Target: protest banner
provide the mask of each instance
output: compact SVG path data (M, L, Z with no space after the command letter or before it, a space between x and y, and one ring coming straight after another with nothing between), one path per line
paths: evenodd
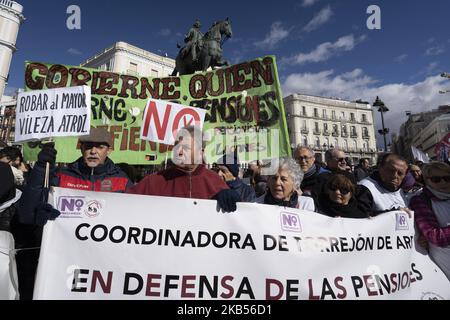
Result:
M54 188L52 203L62 213L58 219L47 223L44 232L34 294L34 299L174 299L233 300L324 299L333 300L356 299L450 299L450 288L447 278L429 258L415 250L413 220L402 211L383 214L372 219L354 219L330 218L316 213L281 207L239 202L237 211L232 214L218 213L216 201L106 193L95 193L68 189Z
M181 105L163 101L150 99L144 112L144 116L141 131L141 139L161 143L168 145L174 145L176 136L179 129L193 125L203 129L204 120L206 112L201 109L188 107Z
M51 89L20 93L17 98L16 119L15 142L20 142L55 137L61 137L89 135L91 114L91 91L89 86L79 86L78 87Z
M220 158L234 147L238 149L239 160L245 161L276 158L290 155L291 151L275 57L268 56L254 60L207 72L175 77L158 78L140 77L74 66L54 65L35 62L26 62L25 79L26 90L37 90L85 85L91 87L92 97L91 107L92 111L91 122L94 127L105 127L114 137L114 151L110 156L115 163L125 162L131 164L160 164L166 157L167 152L171 153L171 148L164 144L141 140L140 135L144 110L149 99L163 100L205 110L206 114L203 130L208 138L205 153L206 160L211 163ZM56 150L63 149L65 153L58 153L57 162L72 162L80 156L76 148L77 140L73 138L56 138ZM39 149L34 145L26 145L24 150L26 159L35 159Z

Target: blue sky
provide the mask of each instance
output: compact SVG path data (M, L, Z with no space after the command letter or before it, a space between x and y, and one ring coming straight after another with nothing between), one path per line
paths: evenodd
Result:
M347 0L343 1L311 0L257 2L229 0L221 2L213 1L116 1L96 0L84 1L18 0L24 7L24 14L27 19L20 29L17 44L18 50L13 58L7 94L23 86L24 61L29 60L76 65L118 41L125 41L149 51L174 57L177 53L176 42L183 43L183 36L197 17L201 20L203 33L215 21L230 17L233 23L233 38L224 45L224 57L233 63L244 61L270 54L277 56L280 78L284 96L295 92L335 97L352 100L361 99L372 102L378 94L391 110L388 115L387 126L394 132L405 119L405 110L418 112L435 108L441 104L450 103L450 94L440 95L439 90L450 89L450 80L439 76L442 71L450 72L450 34L447 23L450 12L450 0L410 1L404 0L386 1ZM71 3L81 7L81 30L68 30L66 26L67 15L66 10ZM365 24L369 16L365 11L373 3L381 8L381 30L369 30Z

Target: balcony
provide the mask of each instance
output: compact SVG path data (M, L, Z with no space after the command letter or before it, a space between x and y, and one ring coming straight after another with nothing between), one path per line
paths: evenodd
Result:
M314 129L313 134L316 135L321 135L321 130L319 129Z
M339 132L338 131L334 131L333 133L332 131L332 136L335 137L339 137Z
M367 134L363 134L362 137L364 139L370 139L370 136Z
M308 134L309 133L309 129L307 128L302 128L301 131L302 134Z
M341 132L341 137L346 138L348 137L348 133L346 132Z
M328 130L324 130L323 133L324 136L330 136L330 132Z
M356 133L351 133L350 136L352 138L358 138L358 134Z

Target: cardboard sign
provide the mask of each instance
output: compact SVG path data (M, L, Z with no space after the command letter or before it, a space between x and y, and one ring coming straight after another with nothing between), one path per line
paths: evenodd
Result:
M21 142L25 141L55 137L79 136L88 135L90 130L91 108L91 87L83 86L74 87L44 90L20 93L17 100L16 119L15 142Z
M204 119L206 114L205 110L198 108L194 108L165 101L150 99L144 113L144 117L141 129L141 139L170 145L174 145L177 132L181 128L195 125L200 128L203 128Z

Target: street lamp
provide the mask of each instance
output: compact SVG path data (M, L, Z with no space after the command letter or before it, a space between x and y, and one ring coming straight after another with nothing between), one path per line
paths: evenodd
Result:
M373 104L374 107L378 107L378 112L382 113L381 114L382 125L382 129L377 132L382 135L383 135L384 141L384 151L387 152L387 145L386 136L389 132L389 128L385 128L384 121L384 113L389 111L389 109L385 106L384 102L380 100L378 96L377 95L376 100Z

